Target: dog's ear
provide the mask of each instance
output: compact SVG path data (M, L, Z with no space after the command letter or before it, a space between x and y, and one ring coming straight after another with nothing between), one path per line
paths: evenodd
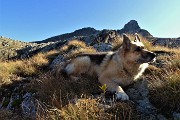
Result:
M135 34L135 38L134 42L140 41L139 42L141 41L138 34L136 32Z
M130 45L131 41L130 40L126 34L123 34L123 49L127 50L130 49Z

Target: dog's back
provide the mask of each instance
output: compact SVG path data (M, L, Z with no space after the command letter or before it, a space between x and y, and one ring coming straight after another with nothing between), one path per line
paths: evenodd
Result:
M98 53L84 53L79 55L73 59L67 64L64 67L61 72L66 76L69 75L75 75L75 76L83 73L87 73L92 75L93 74L97 74L97 71L99 67L107 56L107 54L110 52L100 52Z

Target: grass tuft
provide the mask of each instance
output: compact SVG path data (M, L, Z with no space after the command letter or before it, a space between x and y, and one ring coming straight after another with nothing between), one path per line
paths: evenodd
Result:
M0 112L0 119L3 120L26 120L24 119L20 116L16 114L11 111L5 109L1 109Z
M152 82L150 89L150 98L153 104L163 113L169 117L172 115L173 111L180 112L180 101L179 103L180 95L180 70L175 70L177 71L168 71L164 73L161 74L160 77L152 78L151 82Z
M61 109L61 114L64 119L67 120L71 119L72 120L87 120L91 119L93 120L97 119L102 120L107 120L111 118L111 115L107 113L106 113L104 108L100 107L100 103L95 99L90 99L91 98L87 99L79 99L76 104L71 104L71 103Z
M148 69L151 69L147 75L150 82L151 83L150 88L150 99L153 104L159 109L159 111L166 115L168 118L172 117L173 112L180 112L180 101L179 103L180 95L180 54L175 50L174 49L174 53L170 55L164 54L165 55L160 55L157 57L156 64L155 63L157 69L155 69L151 67Z
M38 74L40 69L43 67L47 66L49 63L49 61L47 57L48 54L47 54L40 53L36 55L31 58L23 60L10 61L4 62L0 62L0 77L1 79L0 84L7 84L11 81L9 80L15 77L19 77L21 76L23 77L36 75Z
M88 47L85 42L84 42L77 40L72 40L70 41L65 45L62 47L61 46L60 52L65 52L66 53L72 50L82 48L87 48Z

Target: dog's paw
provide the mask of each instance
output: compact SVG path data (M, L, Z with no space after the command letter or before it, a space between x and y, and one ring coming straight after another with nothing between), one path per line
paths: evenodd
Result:
M116 95L117 100L121 100L126 101L124 100L129 100L129 96L124 92L117 92Z

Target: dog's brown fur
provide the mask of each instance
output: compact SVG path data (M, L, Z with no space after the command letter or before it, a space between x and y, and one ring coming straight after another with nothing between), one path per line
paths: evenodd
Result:
M123 38L123 43L121 47L115 52L98 53L92 54L83 54L78 56L65 66L63 70L67 75L72 76L78 75L82 73L88 73L92 75L96 74L98 77L99 81L102 85L106 84L108 88L108 90L116 92L117 98L118 99L124 100L128 100L129 98L127 94L123 91L122 87L126 86L134 82L143 72L148 66L148 62L152 61L155 57L155 54L145 49L143 44L140 40L138 36L139 35L136 35L135 40L131 42L129 38L124 33Z

